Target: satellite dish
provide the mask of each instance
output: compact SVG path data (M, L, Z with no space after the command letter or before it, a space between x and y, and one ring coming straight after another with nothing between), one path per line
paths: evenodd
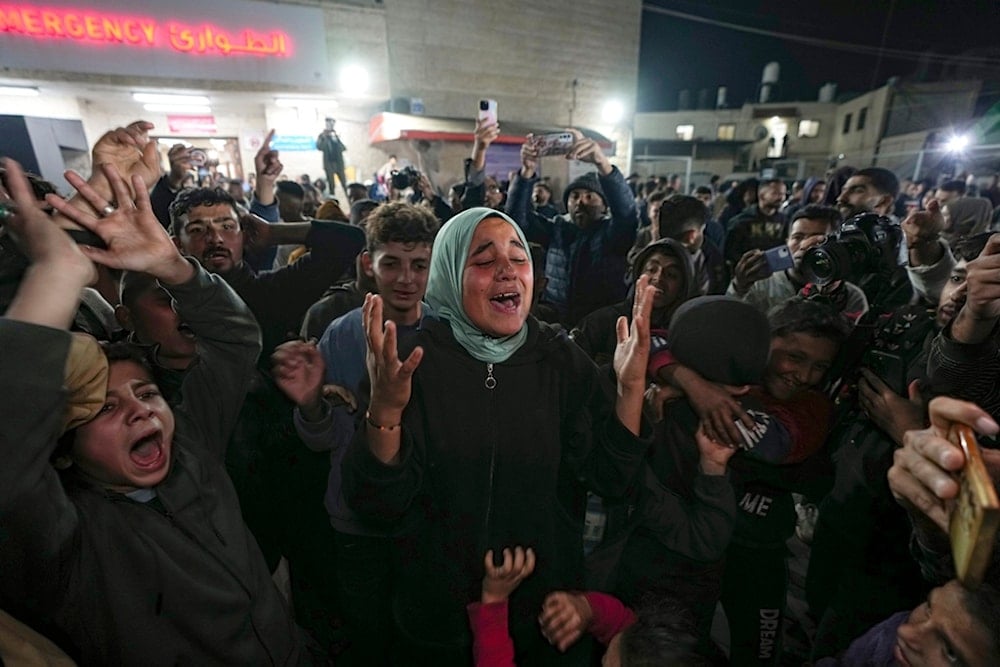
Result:
M765 139L769 136L769 130L763 125L757 125L754 130L753 134L756 141L761 141Z

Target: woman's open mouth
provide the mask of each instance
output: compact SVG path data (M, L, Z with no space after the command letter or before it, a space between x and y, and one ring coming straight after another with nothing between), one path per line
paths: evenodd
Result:
M517 312L521 304L521 297L519 293L513 292L495 295L489 299L494 309L504 313L513 313Z

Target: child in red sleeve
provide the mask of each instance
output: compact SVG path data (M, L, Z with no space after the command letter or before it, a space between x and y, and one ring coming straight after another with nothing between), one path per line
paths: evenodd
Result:
M651 613L640 618L615 597L599 592L574 592L556 591L546 597L539 619L544 636L561 651L565 652L587 631L608 648L601 663L607 667L631 664L634 660L647 665L651 659L664 666L696 664L691 652L695 639L689 614L671 601L659 601L650 607ZM535 564L535 555L532 549L519 547L504 549L502 566L495 566L491 549L485 556L481 599L466 606L473 637L474 664L478 667L512 667L516 664L513 645L507 629L507 599L521 581L532 574Z

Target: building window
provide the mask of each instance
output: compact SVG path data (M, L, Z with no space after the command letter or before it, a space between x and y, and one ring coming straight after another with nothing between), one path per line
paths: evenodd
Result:
M819 132L820 122L816 120L800 120L798 127L798 138L814 138L818 136Z
M856 129L859 131L865 128L867 116L868 108L864 106L859 112L858 116Z
M692 125L677 125L676 128L676 135L678 139L685 141L689 141L693 140L694 126Z
M849 113L844 117L844 122L842 130L842 134L848 134L851 128L852 118L853 114Z
M719 124L717 131L717 139L721 141L731 141L735 140L735 133L736 125L731 123L724 124Z

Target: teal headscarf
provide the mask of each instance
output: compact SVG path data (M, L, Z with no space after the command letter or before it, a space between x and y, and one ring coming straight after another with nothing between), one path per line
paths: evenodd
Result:
M436 314L449 322L455 338L475 359L489 363L498 363L506 360L525 342L527 335L527 326L523 325L517 333L505 338L494 338L487 335L475 326L468 318L462 305L463 289L463 275L474 232L481 221L490 217L498 217L512 224L527 251L528 245L521 228L507 215L489 208L477 207L462 212L451 218L439 231L434 242L425 299Z

